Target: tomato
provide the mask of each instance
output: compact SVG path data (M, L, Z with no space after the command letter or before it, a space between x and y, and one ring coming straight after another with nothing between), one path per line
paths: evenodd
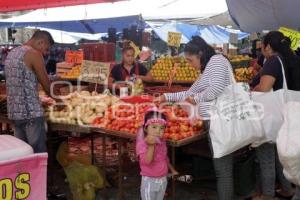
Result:
M131 128L130 132L134 134L136 133L136 129L135 128Z
M175 133L177 131L176 127L172 126L174 127L170 127L170 132Z
M177 141L178 139L178 135L175 134L171 134L170 137L172 140Z
M186 133L187 137L193 136L192 135L192 133L194 132L190 131Z
M181 140L185 138L183 135L179 134L177 136L178 141L179 140Z
M165 139L169 139L170 137L170 132L165 132L163 136Z

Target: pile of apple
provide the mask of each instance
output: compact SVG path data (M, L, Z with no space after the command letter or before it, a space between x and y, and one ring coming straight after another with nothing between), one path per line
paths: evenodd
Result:
M95 92L82 91L80 92L75 92L70 94L62 101L65 106L62 111L56 109L57 105L53 105L48 108L48 116L50 121L54 123L71 124L87 125L92 123L95 118L104 116L107 109L112 105L113 105L120 100L116 97L109 94L99 94Z
M144 113L148 110L155 105L153 104L116 104L108 109L105 117L99 117L94 120L93 125L101 127L107 129L117 131L128 132L126 133L136 134L138 130L142 126L144 119ZM169 140L177 141L194 135L198 133L201 129L203 124L201 120L196 123L192 123L188 118L188 113L181 108L180 106L176 105L169 105L162 107L161 112L167 115L168 121L167 126L165 130L164 137Z

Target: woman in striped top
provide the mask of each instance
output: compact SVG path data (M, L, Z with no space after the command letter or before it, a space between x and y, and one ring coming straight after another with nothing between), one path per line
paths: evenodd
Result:
M230 85L232 73L230 62L222 55L216 54L213 48L206 43L201 37L195 36L186 46L184 50L186 59L193 67L201 69L202 73L201 77L198 78L189 90L176 93L167 93L155 99L155 100L160 102L171 101L185 101L198 106L198 113L206 122L209 129L209 113L211 105L224 90L226 86ZM214 166L217 178L218 200L234 200L233 183L233 155L229 155L214 160Z

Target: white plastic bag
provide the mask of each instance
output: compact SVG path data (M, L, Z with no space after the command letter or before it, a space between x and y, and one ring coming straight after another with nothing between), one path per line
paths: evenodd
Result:
M282 125L283 123L283 118L282 109L284 105L284 90L276 90L278 91L265 93L261 92L252 92L252 97L253 101L257 104L261 104L263 108L263 117L262 122L264 130L265 135L263 140L259 141L256 142L252 144L252 147L257 147L266 142L276 142L277 134L278 136L278 131Z
M256 108L253 102L250 97L249 85L245 83L237 83L234 79L232 74L232 84L225 88L224 92L217 98L216 103L212 108L211 116L210 131L210 136L212 144L213 150L214 158L219 158L231 154L231 153L256 141L260 141L264 137L263 129L261 121L261 117Z
M282 73L283 77L283 89L278 90L265 93L261 92L253 92L251 93L253 101L257 104L261 104L263 108L263 118L262 122L264 130L265 135L263 139L252 144L252 147L256 147L266 142L271 142L275 143L278 135L278 132L283 123L283 114L282 109L287 101L290 101L296 98L299 92L291 91L288 90L286 78L285 76L283 64L279 56L278 58L281 64Z
M279 158L284 168L284 174L286 178L297 185L300 185L300 120L299 122L300 116L300 101L296 102L290 101L285 105L284 110L284 122L279 132L277 140L277 146Z

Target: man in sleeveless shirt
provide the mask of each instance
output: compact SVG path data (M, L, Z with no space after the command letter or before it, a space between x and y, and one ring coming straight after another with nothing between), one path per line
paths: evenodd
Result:
M46 71L43 55L47 54L50 47L55 43L49 32L45 31L36 31L30 40L23 45L12 50L8 55L5 62L5 69L7 93L8 113L8 117L13 123L15 136L20 139L26 142L33 147L35 153L44 152L46 151L46 131L44 113L39 97L39 83L41 85L48 96L53 97L54 93L50 91L50 86L51 84Z

